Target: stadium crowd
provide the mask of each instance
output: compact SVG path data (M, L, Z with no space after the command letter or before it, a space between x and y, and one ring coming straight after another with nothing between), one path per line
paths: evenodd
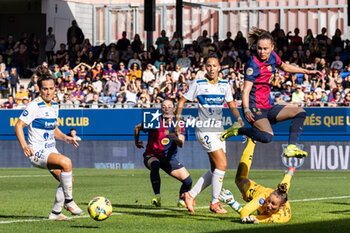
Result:
M50 26L45 42L46 61L39 65L40 41L35 34L29 35L23 32L21 40L16 41L11 34L6 38L0 38L0 97L8 99L1 104L1 109L23 108L29 101L38 96L39 92L35 69L45 69L53 74L56 80L56 92L55 99L60 105L60 109L71 108L105 108L160 107L161 101L168 98L177 102L195 79L204 79L206 73L205 58L211 55L216 55L219 59L221 67L220 78L228 80L231 85L234 98L240 107L244 75L244 66L255 48L249 48L246 39L240 30L233 38L231 32L227 32L227 38L220 42L216 33L211 38L205 29L200 36L190 44L184 44L183 39L175 32L170 39L164 30L155 42L156 46L150 46L147 50L137 33L132 40L129 40L125 31L117 42L108 45L92 46L89 39L85 39L83 33L74 20L67 33L67 44L62 43L59 50L54 51L56 42ZM280 104L294 104L302 107L319 106L349 106L350 98L350 40L342 41L341 32L338 28L330 39L327 35L327 29L323 28L322 33L315 36L309 28L304 38L300 37L298 27L292 32L285 33L277 24L271 33L275 41L275 51L284 62L308 69L318 69L325 75L320 78L306 75L290 74L277 70L271 83L270 102ZM21 78L31 78L27 87L23 85Z

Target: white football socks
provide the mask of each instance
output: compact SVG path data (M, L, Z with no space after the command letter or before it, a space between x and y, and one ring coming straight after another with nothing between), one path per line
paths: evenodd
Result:
M55 199L52 211L55 213L61 213L62 209L62 208L64 204L65 199L63 189L61 185L61 183L57 188L56 190Z
M65 199L67 200L71 200L73 199L72 192L72 172L63 172L62 170L60 177L60 182L63 189Z
M224 175L225 175L225 171L219 170L220 169L215 169L213 173L211 182L212 186L212 202L210 203L214 204L218 202L219 202L219 200L218 198L220 194L220 192L222 188Z
M202 191L211 184L212 180L212 177L213 175L210 169L206 173L201 176L194 186L189 192L192 197L194 198Z

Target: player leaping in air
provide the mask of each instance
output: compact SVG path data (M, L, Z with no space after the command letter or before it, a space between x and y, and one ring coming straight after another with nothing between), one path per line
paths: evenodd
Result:
M291 209L287 194L290 187L290 182L295 170L295 168L290 167L285 174L283 179L279 185L278 184L276 191L270 188L266 188L247 178L252 163L255 144L251 139L248 139L248 143L244 151L239 164L235 180L235 182L242 194L243 199L248 203L242 208L234 199L232 193L228 190L223 189L220 194L220 200L224 202L230 206L240 214L242 224L243 223L264 223L268 222L285 223L289 221L291 217ZM250 215L255 211L257 211L257 215Z
M256 55L251 56L245 67L244 88L242 98L242 106L245 119L253 126L241 128L238 124L234 124L228 129L223 132L220 139L223 141L233 136L240 135L244 135L256 141L264 143L270 143L273 139L273 132L271 124L292 119L289 131L289 144L284 153L284 157L296 157L301 158L307 156L307 152L301 150L295 145L298 138L301 133L306 115L305 109L291 105L278 105L270 106L269 101L270 87L273 80L276 69L277 68L286 72L323 76L321 72L316 70L308 70L282 62L278 55L273 51L274 47L274 40L270 33L261 29L253 28L249 33L248 37L251 47L257 46L257 51Z
M15 131L16 135L25 155L33 166L45 169L49 169L52 174L60 183L57 189L53 208L48 219L59 220L68 218L60 212L63 206L74 215L81 215L84 213L76 204L73 200L72 189L72 164L70 159L57 151L55 139L64 141L76 147L80 145L75 140L75 139L62 133L58 128L57 120L59 108L58 103L53 101L55 90L55 79L49 74L39 74L38 86L40 91L40 96L29 103L19 118L15 126ZM28 126L28 145L25 139L23 128Z

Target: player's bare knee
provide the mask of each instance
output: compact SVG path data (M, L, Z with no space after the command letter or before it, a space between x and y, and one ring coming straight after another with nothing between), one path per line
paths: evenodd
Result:
M72 169L72 164L71 159L67 158L69 157L64 157L61 161L61 166L63 170L63 171L68 172L70 172Z

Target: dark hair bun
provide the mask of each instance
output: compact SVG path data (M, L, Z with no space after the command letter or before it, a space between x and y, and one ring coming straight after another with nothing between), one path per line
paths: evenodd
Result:
M281 183L283 184L279 184L277 187L277 190L282 193L287 193L287 184L285 183Z

